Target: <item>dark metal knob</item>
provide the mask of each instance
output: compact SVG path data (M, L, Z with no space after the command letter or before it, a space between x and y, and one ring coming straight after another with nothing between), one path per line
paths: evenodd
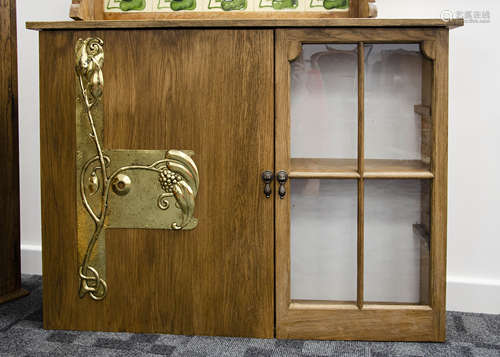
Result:
M262 174L262 180L263 180L265 184L264 191L266 198L270 198L271 194L272 194L271 183L274 177L273 172L269 171L264 171Z
M288 180L288 175L286 171L280 171L276 174L276 178L279 184L279 188L278 192L281 200L282 199L284 198L286 194L286 190L285 185Z

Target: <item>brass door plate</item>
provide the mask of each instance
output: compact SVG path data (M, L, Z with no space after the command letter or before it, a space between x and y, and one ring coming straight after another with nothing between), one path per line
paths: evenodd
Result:
M197 167L191 157L195 153L191 151L175 150L106 150L101 147L103 132L104 113L102 100L104 83L102 70L104 62L103 41L98 38L78 39L75 50L76 58L76 89L78 94L76 100L76 164L77 186L78 249L80 288L78 295L82 298L88 293L93 300L101 300L105 298L108 288L106 281L105 246L104 236L106 228L132 228L190 230L197 226L198 220L194 218L195 200L199 185L199 176Z

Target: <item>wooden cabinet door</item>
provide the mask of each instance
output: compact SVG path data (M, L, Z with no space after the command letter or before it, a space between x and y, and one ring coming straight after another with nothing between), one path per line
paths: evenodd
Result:
M448 29L284 29L276 31L276 171L287 171L289 180L283 187L287 191L282 199L276 197L276 325L278 338L415 341L443 341L445 337L446 198L447 180L447 94Z
M40 39L41 81L41 121L44 282L44 327L51 329L69 329L174 333L183 334L273 337L274 317L274 202L264 196L261 172L273 169L274 129L273 81L274 47L272 30L177 30L42 31ZM78 203L75 176L75 45L78 38L100 37L104 44L104 135L103 146L105 150L192 150L199 172L200 181L195 213L199 226L189 231L149 229L106 229L106 269L108 292L102 302L78 296L79 289L75 207Z

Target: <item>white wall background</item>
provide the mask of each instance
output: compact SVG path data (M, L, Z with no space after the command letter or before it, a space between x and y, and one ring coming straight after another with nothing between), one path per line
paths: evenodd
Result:
M491 15L491 24L468 24L463 28L451 31L450 55L449 197L448 236L448 278L447 307L452 310L493 313L500 313L500 237L498 211L500 199L500 187L498 179L500 175L500 113L497 109L498 96L500 92L500 47L496 46L500 23L495 17L500 11L500 1L477 0L473 2L462 0L377 0L380 18L439 18L442 10L488 10ZM22 273L41 273L41 246L39 154L38 33L25 30L25 21L58 20L67 20L70 0L18 0L17 5L19 76L19 102L22 259Z
M68 19L70 1L64 0L52 0L48 1L32 0L17 0L18 67L20 155L21 234L22 268L22 273L41 273L41 257L40 178L39 125L39 90L38 51L38 32L26 30L25 25L26 21L59 21Z

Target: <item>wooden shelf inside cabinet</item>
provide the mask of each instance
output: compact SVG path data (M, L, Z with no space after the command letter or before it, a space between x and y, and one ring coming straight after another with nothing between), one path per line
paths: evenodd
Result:
M362 177L358 171L357 159L336 159L314 158L291 158L291 169L290 178L325 178L338 179L342 178L349 179L354 179ZM363 175L364 178L401 178L430 179L434 177L432 173L429 169L429 165L422 161L418 160L397 160L365 159L365 171Z
M366 178L405 178L426 179L430 179L434 177L430 169L428 164L420 160L394 160L372 159L365 159L365 171L363 177Z
M357 159L337 159L315 158L291 158L291 167L290 178L340 178L360 178L360 174L358 172L357 163Z

